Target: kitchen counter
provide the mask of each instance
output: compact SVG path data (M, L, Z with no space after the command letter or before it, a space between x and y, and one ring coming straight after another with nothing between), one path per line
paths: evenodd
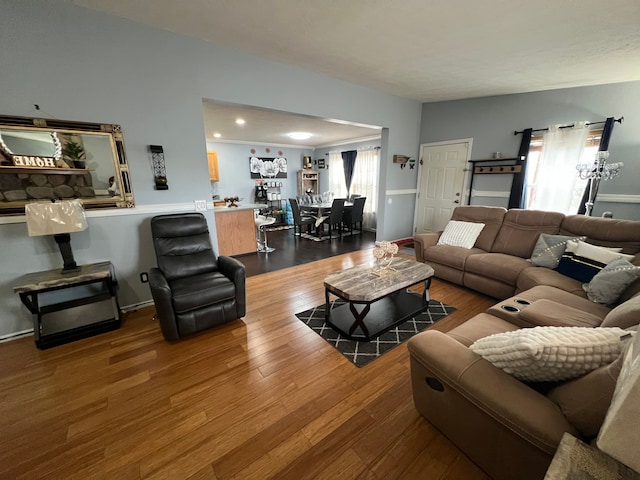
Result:
M257 209L266 208L266 204L240 204L236 207L230 207L224 206L214 207L214 213L221 213L238 211L249 210L253 210Z
M231 256L257 252L257 247L256 232L254 210L258 208L263 208L265 205L247 204L242 204L237 207L214 207L218 243L219 255Z

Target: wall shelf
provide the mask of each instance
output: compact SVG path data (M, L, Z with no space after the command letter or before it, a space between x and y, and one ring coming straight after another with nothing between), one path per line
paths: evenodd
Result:
M468 160L472 167L471 170L471 176L469 188L468 205L471 205L472 191L473 193L474 176L480 174L511 174L515 177L524 174L523 163L526 157L520 156L519 157L507 158L498 158L474 160ZM511 164L505 164L505 162L511 162Z
M79 175L89 173L90 169L66 168L40 168L24 167L4 166L0 166L0 173L7 174L38 174L49 175L53 174L70 175L74 174Z

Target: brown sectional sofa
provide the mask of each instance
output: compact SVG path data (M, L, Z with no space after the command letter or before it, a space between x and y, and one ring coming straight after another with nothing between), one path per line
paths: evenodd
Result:
M548 268L533 266L528 260L541 233L580 236L586 236L586 242L607 247L623 247L622 253L636 255L640 250L640 222L627 220L617 220L574 215L566 216L561 213L514 209L508 210L499 207L463 206L454 210L452 220L480 223L486 224L472 249L437 244L441 232L415 234L414 241L417 260L429 263L434 269L436 277L467 287L496 298L504 299L537 285L550 285L586 298L581 283ZM637 255L634 264L640 264L640 259Z
M434 267L436 277L471 288L502 300L484 312L446 333L430 330L417 334L409 342L414 403L418 411L495 480L538 480L543 478L563 434L567 432L586 441L595 439L609 407L621 365L621 359L576 379L547 385L525 383L506 373L469 349L476 340L490 335L536 326L569 326L637 328L640 321L640 281L631 284L615 305L601 305L588 300L580 282L547 268L533 266L528 260L540 233L585 236L587 242L604 246L623 247L623 253L636 254L632 263L640 265L640 222L563 215L557 213L503 209L494 207L458 207L451 219L486 223L472 249L436 244L440 233L415 235L416 257Z

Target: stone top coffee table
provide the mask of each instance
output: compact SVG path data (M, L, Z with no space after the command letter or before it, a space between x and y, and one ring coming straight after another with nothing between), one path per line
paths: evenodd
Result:
M409 259L396 257L392 261L389 269L381 274L374 274L370 265L358 266L329 274L324 280L325 292L325 322L348 339L369 341L410 318L428 309L429 303L429 288L434 271L429 265ZM329 297L330 293L348 302L344 305L330 309ZM405 289L425 281L425 289L422 295L411 292Z

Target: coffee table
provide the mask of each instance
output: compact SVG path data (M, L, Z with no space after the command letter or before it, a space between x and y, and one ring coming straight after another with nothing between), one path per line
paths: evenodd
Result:
M392 260L389 270L379 275L374 274L371 267L367 265L358 266L329 274L324 280L325 292L325 322L340 334L349 339L369 341L410 318L428 309L429 303L429 289L434 270L427 264L404 258L397 257ZM330 293L348 302L330 310ZM408 291L408 287L425 282L425 289L422 295Z

